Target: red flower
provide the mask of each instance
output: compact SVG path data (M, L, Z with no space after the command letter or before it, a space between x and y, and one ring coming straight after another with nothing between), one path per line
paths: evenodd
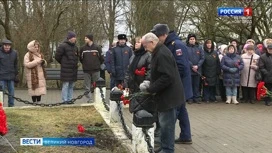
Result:
M79 123L77 129L78 127L78 132L82 133L85 132L85 128L80 124Z
M261 98L266 97L271 97L271 91L268 91L266 87L265 88L265 83L263 82L259 82L257 88L257 100L261 100Z
M96 82L93 82L92 86L93 84L93 88L96 88Z
M234 62L234 66L238 68L239 68L240 62L240 60L238 60L235 64Z
M204 86L208 86L208 83L205 76L202 76L201 78L203 81Z
M6 115L2 107L2 103L0 101L0 135L3 136L8 132L7 124Z
M131 103L130 102L129 98L128 100L126 96L125 98L123 94L121 97L121 101L122 100L124 105Z
M134 73L139 76L145 76L146 70L145 66L144 68L143 66L140 70L136 69Z
M119 90L123 90L123 85L121 84L119 84L118 87Z

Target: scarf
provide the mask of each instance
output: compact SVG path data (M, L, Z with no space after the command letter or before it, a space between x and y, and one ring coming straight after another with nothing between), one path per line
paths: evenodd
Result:
M32 90L34 90L39 87L39 83L38 70L38 66L34 66L36 67L31 68L31 82ZM30 62L34 60L34 55L33 53L29 51L29 60ZM46 75L45 70L43 65L42 67L44 74L45 77ZM41 53L41 58L44 59L43 53L42 55ZM35 56L37 56L36 54Z
M129 70L131 74L135 74L134 73L137 68L139 62L143 54L144 55L146 52L143 46L140 46L142 47L138 50L134 52L135 57L134 58L130 65L130 70Z
M146 53L145 48L144 50L143 45L140 49L134 52L134 56L135 56L131 63L129 67L129 73L131 77L129 82L130 90L133 93L139 91L139 85L144 79L144 77L140 76L136 76L135 71L137 68L139 62L143 54L144 55Z

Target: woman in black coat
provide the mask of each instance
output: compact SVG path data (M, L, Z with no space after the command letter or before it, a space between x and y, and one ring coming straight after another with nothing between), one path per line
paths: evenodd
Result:
M216 92L216 83L221 70L220 65L220 61L218 55L214 49L214 44L212 40L209 39L205 41L204 46L204 52L205 58L204 62L202 66L203 74L204 78L202 78L203 86L203 101L208 103L209 101L214 102L216 101L216 96L215 98Z
M135 39L134 50L134 54L130 59L130 64L128 68L125 76L124 85L125 88L129 88L130 92L130 93L134 93L140 91L139 86L144 80L149 80L149 74L151 58L151 54L145 50L141 43L141 37L136 37Z

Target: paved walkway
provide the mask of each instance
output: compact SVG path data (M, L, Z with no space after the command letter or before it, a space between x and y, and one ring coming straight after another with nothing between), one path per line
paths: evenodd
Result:
M231 104L227 105L222 102L217 103L203 104L197 104L187 105L188 110L191 122L193 145L175 144L176 153L272 153L272 123L271 119L272 115L272 106L270 107L265 106L263 102L254 104L243 104L235 105ZM47 103L58 102L61 100L61 90L48 90L48 94L42 97L42 101ZM23 99L31 100L26 90L16 90L15 95ZM126 108L124 114L128 126L131 127L131 123L132 117ZM74 97L83 93L83 90L75 90ZM176 138L179 134L179 128L177 123L176 128ZM75 103L85 103L86 99L84 98ZM15 106L25 106L21 103L15 102ZM7 97L5 96L4 106L6 106Z

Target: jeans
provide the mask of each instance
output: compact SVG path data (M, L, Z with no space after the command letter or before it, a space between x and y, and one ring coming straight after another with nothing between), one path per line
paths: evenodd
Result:
M73 96L73 92L74 82L72 81L65 81L67 82L63 82L62 85L62 102L66 102L71 100Z
M13 96L14 96L14 81L12 80L6 80L4 81L0 81L1 86L3 87L3 91L7 90L6 89L7 86L8 93ZM14 105L14 98L10 96L8 98L8 107L13 107Z
M100 71L96 72L92 73L94 74L84 73L84 83L85 89L86 91L90 91L91 89L92 84L98 80L100 76ZM93 94L90 92L86 95L86 99L87 97L88 101L91 101L92 99L91 95Z
M216 96L215 98L216 92L216 87L214 86L203 86L203 101L216 101Z
M182 104L177 110L177 119L179 120L179 124L181 131L179 137L179 139L184 140L191 140L191 135L190 122L188 114L186 107L186 104Z
M200 85L200 76L198 75L191 75L192 79L192 84L193 94L193 98L191 98L195 101L198 101L198 99L200 96L200 91L199 93Z
M174 153L175 135L175 131L176 113L176 109L178 108L173 108L163 112L158 112L158 116L160 127L160 136L162 152L167 153Z
M233 87L226 87L226 96L237 96L237 87L235 86Z

